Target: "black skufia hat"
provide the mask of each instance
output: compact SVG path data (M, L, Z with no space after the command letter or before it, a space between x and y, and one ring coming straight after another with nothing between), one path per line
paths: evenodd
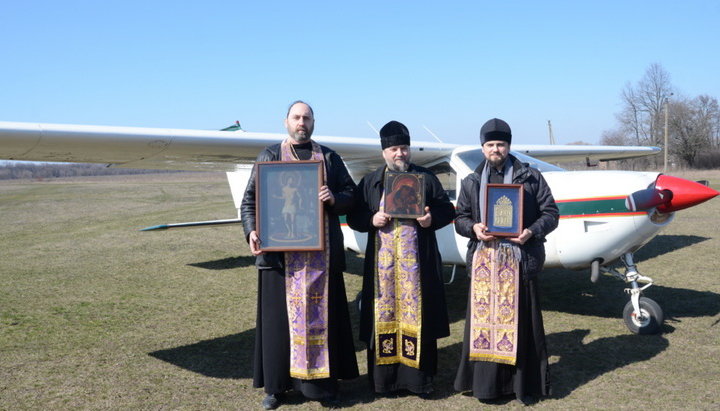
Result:
M494 140L504 141L511 145L512 136L510 126L504 121L498 118L494 118L487 121L482 127L480 131L480 140L482 145L489 141L496 141Z
M389 147L400 145L410 145L410 136L407 127L401 123L396 121L390 121L382 127L380 131L381 145L382 149Z

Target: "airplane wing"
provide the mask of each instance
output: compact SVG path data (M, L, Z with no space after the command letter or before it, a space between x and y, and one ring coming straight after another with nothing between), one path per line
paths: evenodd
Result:
M228 131L194 130L101 126L0 122L0 158L10 160L87 163L101 163L116 167L147 169L161 169L235 172L238 165L252 163L262 149L268 145L281 142L287 134ZM325 144L340 153L354 178L363 176L383 163L379 139L321 136L313 136L319 144ZM420 165L449 155L457 145L432 142L413 142L413 159Z
M519 145L512 144L513 151L522 153L541 160L552 163L561 162L584 161L588 163L595 163L598 161L608 161L634 158L658 154L662 150L658 147L640 146L610 146L588 145Z
M231 172L254 161L257 155L265 146L282 141L287 135L279 133L257 133L253 132L173 129L103 126L0 122L0 158L10 160L89 163L103 163L113 167ZM513 150L547 162L572 161L601 161L622 159L657 154L660 149L656 147L615 146L549 145L519 145L512 145ZM314 136L314 140L327 145L341 154L353 178L357 179L383 164L379 139L326 136ZM413 162L422 165L448 156L461 145L434 142L412 141Z

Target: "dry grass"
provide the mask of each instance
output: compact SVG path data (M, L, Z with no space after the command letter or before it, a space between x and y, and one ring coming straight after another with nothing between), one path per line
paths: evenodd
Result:
M256 274L239 226L163 232L140 232L136 229L162 223L235 217L229 190L221 174L173 174L144 176L111 176L35 182L0 182L0 258L0 409L258 409L262 393L251 386L255 309ZM621 282L605 276L595 286L588 281L589 273L555 270L544 273L542 291L554 386L554 396L533 406L540 409L623 408L660 409L716 409L720 404L715 396L720 375L720 284L718 266L720 200L715 200L678 214L674 223L636 255L641 271L657 280L646 294L660 303L668 318L662 336L632 336L619 318L626 299ZM467 284L463 276L447 289L453 336L440 341L440 368L435 399L425 401L412 397L374 399L368 392L366 377L343 383L344 406L357 409L396 408L434 409L439 408L476 409L478 402L451 389L460 349ZM350 266L345 278L351 300L360 288L360 258L349 253ZM720 171L688 174L691 179L709 178L720 190ZM321 405L291 396L292 408L319 409ZM364 375L365 354L358 343L358 360ZM517 408L511 401L490 407ZM353 321L357 322L357 312L352 308Z

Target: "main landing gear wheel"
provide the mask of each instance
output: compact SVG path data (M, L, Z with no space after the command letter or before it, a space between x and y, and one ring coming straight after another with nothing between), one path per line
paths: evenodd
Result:
M635 314L632 301L629 301L625 306L623 312L623 317L626 325L634 334L655 334L659 332L664 320L663 312L660 306L652 299L644 297L639 297L639 314Z
M596 280L600 272L609 274L626 282L630 287L624 290L630 296L630 300L625 306L623 312L624 321L629 330L636 334L655 334L660 332L664 319L663 312L659 305L651 299L641 296L642 292L653 284L652 278L640 274L633 260L633 253L627 252L619 258L626 268L624 274L614 268L610 268L599 265L599 260L593 261L591 272L591 280Z

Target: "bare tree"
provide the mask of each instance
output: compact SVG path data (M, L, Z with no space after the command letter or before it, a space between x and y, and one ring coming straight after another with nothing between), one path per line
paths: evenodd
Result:
M647 144L649 139L642 124L642 110L639 106L638 102L639 100L636 96L636 90L628 83L622 93L622 99L625 107L616 117L620 123L623 131L627 135L633 137L636 145L640 145Z
M638 84L638 89L639 104L648 115L647 120L652 143L659 146L663 146L663 110L665 102L672 94L672 88L670 84L670 75L658 64L653 62L646 72L645 76Z
M713 144L713 140L718 132L718 119L720 112L717 99L711 97L707 95L701 95L691 100L679 99L673 102L670 107L673 113L670 122L673 145L673 151L687 166L694 167L699 153L710 151Z
M614 129L612 130L607 130L602 133L600 140L600 145L617 146L631 145L635 144L636 138L638 136L629 137L627 131L622 129ZM611 168L627 169L634 170L636 165L639 166L646 166L648 161L644 159L633 159L631 160L619 160L612 162L607 162L606 167ZM642 160L642 164L638 164L638 160Z
M607 130L602 133L600 141L600 145L613 145L618 146L629 145L625 133L621 130Z
M708 95L700 95L694 99L697 110L697 114L699 118L701 130L700 132L707 135L707 140L709 144L709 149L714 149L718 148L718 139L720 136L720 107L717 99Z
M605 130L601 136L600 145L606 145L617 146L632 145L636 144L636 139L633 137L629 137L625 130L621 129L615 129L613 130ZM632 170L639 169L644 169L648 167L650 159L645 158L634 158L636 159L622 160L618 160L606 163L608 168L628 169Z
M664 146L664 105L667 99L673 94L669 75L659 63L653 63L647 70L644 76L635 86L627 84L622 93L623 109L617 116L622 130L627 136L632 137L636 145L649 145Z
M604 132L601 139L602 144L617 145L628 144L661 146L666 150L670 161L693 167L720 167L720 109L717 99L706 94L690 99L674 94L669 75L659 63L653 63L647 69L642 79L635 84L626 84L621 94L623 109L615 115L620 126L616 129ZM664 156L632 160L632 165L638 167L659 166ZM668 142L665 148L666 128L665 124L666 116Z

